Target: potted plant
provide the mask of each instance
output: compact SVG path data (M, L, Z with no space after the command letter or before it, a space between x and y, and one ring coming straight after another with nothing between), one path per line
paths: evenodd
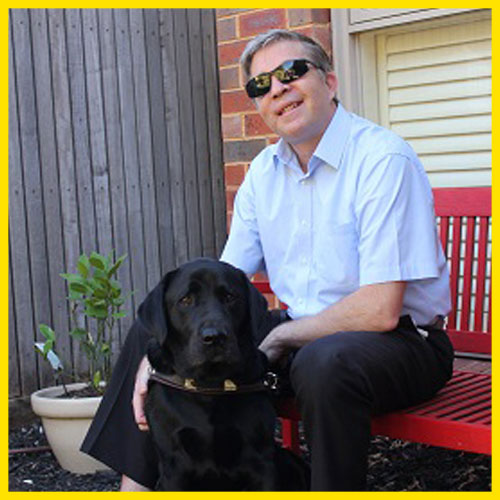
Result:
M117 320L127 315L121 308L127 298L123 296L122 288L115 275L127 256L114 260L112 252L108 257L93 251L89 256L81 255L78 260L76 273L60 274L67 282L71 321L71 329L68 333L74 341L78 342L88 361L88 373L85 377L85 381L76 382L78 375L72 374L72 383L65 383L66 372L64 363L57 354L56 341L58 335L49 325L39 324L39 330L45 340L41 342L35 342L35 348L52 367L56 385L37 391L31 395L32 410L40 416L49 443L61 467L72 472L81 473L90 473L106 468L104 465L78 450L94 416L111 373L111 348L113 331Z

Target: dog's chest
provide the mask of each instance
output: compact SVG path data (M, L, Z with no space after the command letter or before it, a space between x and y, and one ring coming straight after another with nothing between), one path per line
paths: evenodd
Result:
M164 416L161 425L155 424L153 430L155 443L160 443L162 489L197 490L247 490L272 489L275 475L274 466L274 414L267 401L260 398L247 398L184 398L181 403L177 398L168 405L169 409Z

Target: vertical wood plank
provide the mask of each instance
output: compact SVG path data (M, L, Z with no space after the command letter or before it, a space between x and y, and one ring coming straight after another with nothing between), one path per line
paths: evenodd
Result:
M163 273L174 267L176 262L175 243L179 235L174 230L174 220L172 209L171 181L169 168L172 164L170 160L170 141L167 145L167 135L165 117L168 112L168 107L171 103L166 104L165 100L169 96L164 94L163 84L162 63L160 47L160 30L158 13L157 9L146 9L144 13L146 42L146 50L150 103L154 172L156 184L157 215L160 255L160 266Z
M161 122L166 131L167 147L166 156L168 163L170 202L170 216L172 220L172 228L174 236L175 261L170 263L171 267L184 263L189 259L188 246L188 230L185 204L183 157L179 125L181 119L179 105L179 91L177 83L177 69L178 63L175 53L176 38L174 32L173 9L163 9L159 12L160 40L161 53L148 49L151 62L156 61L155 65L148 64L150 71L150 85L160 83L161 85L158 90L164 97L164 115ZM151 72L156 68L160 68L161 74ZM154 103L154 94L150 94Z
M201 11L197 9L190 9L186 11L188 28L187 37L189 52L190 77L193 114L192 118L195 146L194 150L195 154L194 160L195 164L197 191L196 197L199 204L199 219L201 238L201 246L199 255L210 255L215 256L215 238L213 214L211 177L210 160L208 142L208 120L207 105L205 95L205 76L203 54L203 35L201 21Z
M143 10L133 8L130 12L130 26L134 87L134 97L136 104L136 109L138 153L139 182L141 194L141 207L144 237L145 269L145 283L144 292L153 288L160 279L160 260L158 240L157 217L157 207L155 189L154 168L152 146L151 118L149 105L150 101L147 76L147 70L144 17Z
M132 63L131 42L129 18L129 10L120 9L115 12L115 31L117 54L117 63L120 109L123 143L122 142L125 180L128 231L130 244L129 253L132 275L132 284L137 301L144 298L146 291L144 238L141 207L141 193L138 168L139 164L137 140L136 109L134 98L134 83ZM136 309L140 302L134 301L134 309Z
M65 272L65 263L63 239L63 224L61 210L61 187L59 181L59 173L56 140L56 128L54 116L54 101L53 97L47 11L43 9L33 9L31 13L31 27L33 39L35 92L38 117L43 117L38 128L40 147L41 177L43 189L43 202L45 210L45 221L47 236L47 248L48 280L46 289L52 309L50 326L55 330L57 335L56 348L62 359L71 359L71 347L68 333L68 310L66 304L66 293L64 281L58 274ZM41 366L42 384L47 385L53 383L53 375L49 364L44 362ZM37 330L37 338L43 339Z
M222 141L220 101L218 97L219 93L219 78L215 13L213 9L201 9L201 23L203 38L202 46L205 78L205 95L207 106L208 139L211 181L212 185L212 200L214 223L215 245L215 252L214 257L220 256L227 237L226 210L226 198L225 191L222 149Z
M33 302L34 324L29 332L23 332L23 351L28 357L25 362L34 357L33 343L35 334L35 326L42 322L51 323L49 295L47 291L48 275L43 200L40 163L34 84L32 45L29 10L12 10L14 43L16 49L14 62L15 66L18 97L18 113L23 184L27 233L29 244L29 265L31 272L31 283ZM36 380L30 381L26 380L28 387L35 388ZM25 292L31 293L30 289Z
M9 320L9 330L14 329L15 342L9 337L9 389L18 394L28 393L36 388L37 378L37 368L31 341L33 337L34 328L31 286L31 275L29 263L28 244L28 237L26 227L26 211L24 197L20 135L17 105L17 85L14 64L15 54L14 47L14 32L17 28L12 10L9 17L9 89L9 159L9 241L10 257L9 261L10 283ZM25 349L30 349L30 355L24 356Z
M16 320L13 288L12 255L9 240L9 289L11 293L9 293L9 310L8 333L8 361L9 365L8 376L8 389L10 397L16 397L22 394L19 369L20 363L19 349L18 349L16 333Z
M48 9L48 15L51 75L52 83L56 155L58 163L57 175L59 183L61 209L61 225L63 241L64 257L60 262L65 271L76 262L80 253L80 233L75 166L73 124L71 110L70 87L66 37L65 14L63 9ZM65 299L67 295L66 286L63 279L58 275L62 303L58 305L62 314L66 313L66 324L69 329L68 307ZM73 365L73 352L70 339L64 339L64 353L66 362Z
M97 13L96 9L82 9L82 25L85 77L86 85L86 100L88 112L88 120L90 172L94 196L95 221L97 238L92 249L107 255L113 249L112 240L111 219L109 197L109 172L105 138L106 125L104 121L102 78L102 72L100 54L99 30L98 26Z
M191 259L202 255L200 213L200 206L197 186L198 182L195 151L196 146L193 132L194 128L194 107L189 83L193 77L190 68L190 60L191 56L188 42L189 32L187 14L186 9L176 9L173 13L175 45L177 80L180 119L178 124L180 131L182 154L182 163L184 174L185 207L188 231L188 255Z
M76 183L77 205L79 220L78 232L81 244L81 250L88 255L96 248L97 242L96 213L94 196L90 150L89 125L84 47L82 27L82 11L77 9L69 9L64 11L66 16L66 32L69 80L75 161L75 177ZM88 365L87 361L77 342L73 343L74 368L77 373L84 373ZM76 262L68 262L68 270L74 273Z
M129 253L129 238L127 220L125 180L123 169L123 161L122 134L117 66L117 57L114 18L114 12L110 9L101 9L99 13L99 24L103 73L104 120L106 125L106 146L108 157L109 169L111 208L113 232L113 247L116 251L117 257ZM118 335L115 336L112 343L113 359L117 357L120 346L132 322L135 310L132 299L130 296L122 307L128 312L128 316L121 321L117 328ZM130 255L129 255L117 275L125 291L132 291Z

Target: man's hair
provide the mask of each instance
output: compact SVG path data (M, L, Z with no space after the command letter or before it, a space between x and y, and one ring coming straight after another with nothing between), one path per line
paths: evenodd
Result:
M281 29L273 29L258 35L247 44L240 58L240 63L244 72L245 82L250 78L250 69L253 58L256 53L263 48L281 41L291 41L301 43L307 53L309 60L319 69L325 73L329 72L333 70L331 61L322 47L312 39L300 33Z

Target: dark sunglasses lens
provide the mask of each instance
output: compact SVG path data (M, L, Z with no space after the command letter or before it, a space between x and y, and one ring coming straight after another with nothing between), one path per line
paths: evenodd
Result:
M247 92L251 98L256 97L263 95L269 91L271 84L271 76L268 72L263 74L259 75L249 81L246 86Z
M287 83L297 79L304 75L309 69L306 60L292 60L290 61L286 61L276 70L275 75L277 79L283 83Z
M249 97L254 98L264 95L271 89L271 77L274 76L282 83L288 83L301 77L307 72L309 68L306 60L299 59L286 61L280 66L270 73L264 73L253 78L246 85L246 90Z

